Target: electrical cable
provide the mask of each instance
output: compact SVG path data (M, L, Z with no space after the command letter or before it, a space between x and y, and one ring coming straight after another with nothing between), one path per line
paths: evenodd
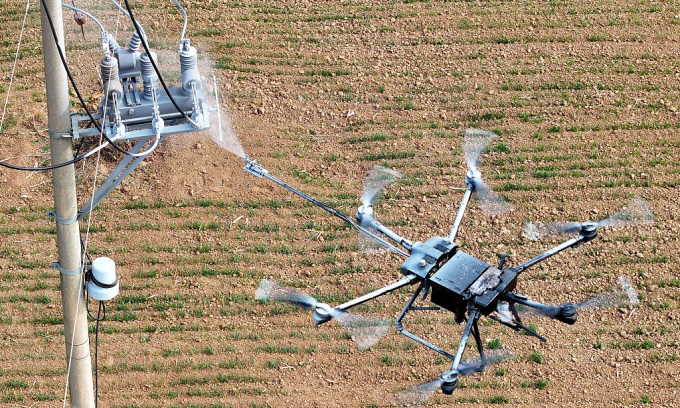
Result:
M180 50L181 52L182 43L183 43L186 31L188 20L187 14L185 10L181 5L178 0L173 0L173 1L177 6L182 13L183 15L183 28L181 32L179 47L180 45Z
M55 169L67 166L75 163L88 157L101 150L111 144L107 142L97 147L85 154L68 161L55 165L46 166L38 167L27 167L17 166L5 163L0 160L0 166L11 169L15 170L26 171L46 171Z
M88 157L104 148L104 147L108 146L108 143L101 145L85 154L81 156L77 156L79 155L84 143L84 139L81 139L79 144L76 147L75 158L66 162L61 163L57 165L44 166L40 167L27 167L17 166L5 163L0 160L0 166L11 169L15 170L26 171L46 171L51 170L73 164ZM90 122L89 126L90 125L95 122Z
M127 10L126 10L120 5L121 4L115 1L116 0L111 0L112 3L120 10L129 18L130 18L130 15Z
M172 96L153 58L149 58L150 61L158 77L159 81L162 85L168 97L178 112L190 123L199 129L201 127L187 115L179 106L175 100ZM127 9L129 14L129 17L138 32L142 32L138 22L135 18L128 0L124 0ZM148 46L146 39L142 36L139 37L146 53L150 56L151 52Z

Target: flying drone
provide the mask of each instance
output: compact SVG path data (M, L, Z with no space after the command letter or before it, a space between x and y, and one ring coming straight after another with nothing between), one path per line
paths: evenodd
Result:
M256 299L286 301L314 310L313 321L317 326L334 319L344 326L362 349L370 347L386 332L389 321L382 319L365 318L346 312L354 307L406 286L415 285L415 290L394 323L400 333L453 361L451 368L441 374L439 379L407 391L401 396L405 401L413 398L423 400L439 386L445 394L451 394L458 385L459 376L485 371L487 364L505 359L503 355L485 353L478 326L479 319L484 316L516 331L523 331L545 342L545 338L524 324L517 309L526 309L570 325L576 322L579 308L611 304L613 294L604 294L589 301L578 304L547 305L531 300L516 290L519 276L525 270L565 250L591 241L597 237L599 227L649 224L653 222L653 215L648 205L642 199L634 198L631 204L618 213L598 222L570 223L524 223L525 235L532 240L555 234L571 234L575 236L535 257L516 266L505 267L506 254L502 255L498 266L491 265L461 250L455 240L466 209L474 192L481 208L486 214L497 215L509 211L513 208L485 184L478 167L481 152L497 135L483 130L467 129L464 138L464 153L468 169L465 179L466 188L450 234L444 237L436 236L424 242L414 242L397 234L375 219L372 206L383 189L400 176L396 171L377 166L369 172L362 197L362 203L353 219L303 193L269 174L261 165L246 156L244 169L257 177L269 179L348 223L358 230L363 237L406 258L399 270L404 276L399 280L382 288L334 307L325 304L304 293L268 280L263 280L257 290ZM423 310L441 310L453 312L456 323L466 323L456 352L448 351L405 330L403 321L408 313ZM621 276L617 283L624 289L617 294L629 304L637 304L637 295L627 279ZM474 339L479 355L476 359L466 362L461 360L471 334ZM424 301L429 294L432 306L415 306L419 296Z

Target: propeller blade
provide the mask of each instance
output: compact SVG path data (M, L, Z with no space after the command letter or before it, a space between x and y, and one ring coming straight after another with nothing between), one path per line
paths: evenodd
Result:
M386 187L402 177L402 174L394 170L384 167L375 165L369 172L364 183L361 200L363 205L369 206L377 203L381 197L381 193Z
M387 332L392 323L389 319L368 317L335 310L330 314L342 325L360 350L365 350L377 344Z
M571 234L579 232L582 226L580 223L574 222L556 222L546 223L538 222L534 223L530 222L524 222L524 232L526 237L531 240L534 241L541 239L548 236L560 234Z
M490 189L481 178L474 178L475 190L478 201L481 208L484 213L490 216L496 216L513 210L513 207L508 203L499 195Z
M264 278L260 283L256 291L255 296L255 300L272 300L289 302L308 309L316 307L319 303L316 299L309 295L296 289L282 285Z
M504 200L501 196L494 192L484 183L478 170L480 154L490 142L498 136L494 133L477 129L466 129L463 145L463 149L466 163L470 171L467 175L474 184L474 189L481 208L484 213L488 215L493 216L512 211L513 207Z
M470 170L477 170L479 162L479 157L481 153L488 144L498 136L495 133L478 129L466 129L464 138L463 147L464 154L467 165Z
M652 211L647 202L639 197L635 196L627 206L620 211L605 219L597 223L599 227L616 227L654 224L654 216Z
M627 278L623 276L619 276L615 285L604 291L575 305L576 309L622 308L636 306L639 304L638 293ZM554 318L559 314L559 306L548 306L544 309L539 309L528 307L525 308L521 305L516 305L523 307L519 314L523 317L528 317L538 315ZM500 302L497 311L503 320L512 318L507 309L507 305L501 306L504 302Z
M515 354L509 350L504 350L499 349L495 350L490 350L485 352L486 361L486 365L483 365L480 356L475 356L471 361L462 361L459 365L457 374L465 376L480 372L485 370L488 364L497 364L501 362L510 360L514 358Z
M397 393L394 397L397 403L403 406L416 405L422 404L446 381L442 378L434 380ZM481 358L478 356L468 362L460 362L457 373L459 375L465 376L482 371L487 367L481 364ZM486 355L487 364L495 364L515 358L513 352L501 350L492 350L485 353ZM450 373L443 373L443 376Z
M384 167L375 165L369 172L364 183L361 200L362 200L362 205L359 210L365 212L368 216L361 219L360 226L377 236L381 235L373 226L371 222L373 218L373 211L370 206L379 202L385 188L402 177L402 174L394 170ZM360 233L359 238L359 249L364 252L379 252L386 247L369 236Z
M616 281L617 285L587 300L582 302L577 305L578 308L619 308L639 305L638 293L627 278L623 276L619 276Z
M648 204L642 198L635 196L630 203L620 211L596 223L596 227L619 227L641 225L648 225L654 223L654 216ZM531 240L537 240L547 236L558 234L571 234L579 232L583 224L572 222L535 223L529 222L524 222L524 232L526 237Z
M273 281L263 279L260 283L256 291L255 296L255 300L272 300L289 302L304 308L311 309L315 308L320 305L328 310L331 316L338 321L349 334L360 350L366 350L374 345L386 334L388 327L392 324L390 320L386 319L362 316L335 309L331 309L326 305L319 302L314 298L299 290L279 284Z

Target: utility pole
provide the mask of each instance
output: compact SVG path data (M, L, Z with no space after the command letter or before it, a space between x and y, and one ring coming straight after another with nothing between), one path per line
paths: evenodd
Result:
M60 271L66 355L69 368L69 381L70 407L75 408L95 408L94 398L91 361L86 308L83 289L83 279L81 265L81 247L79 225L77 218L77 201L75 179L75 165L71 165L52 170L56 221L58 253L58 262L56 267ZM61 0L45 0L42 10L41 17L49 130L52 164L59 164L73 159L73 150L70 132L71 128L67 77L66 70L62 65L57 46L44 9L45 4L51 16L59 45L64 53L64 39Z

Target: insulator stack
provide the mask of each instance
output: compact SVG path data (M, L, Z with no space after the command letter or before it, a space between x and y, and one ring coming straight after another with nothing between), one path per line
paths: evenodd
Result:
M100 67L102 78L104 85L104 92L106 96L112 99L114 98L120 100L123 95L123 90L121 82L120 83L118 61L114 58L110 56L106 56L100 62Z
M186 92L191 92L192 88L198 91L202 88L202 85L198 68L197 49L189 44L189 40L186 39L179 54L180 58L181 72L182 76L183 88Z
M116 55L120 53L121 48L115 38L112 34L108 34L107 40L109 49L112 54Z
M129 44L129 49L134 52L134 51L138 51L141 45L141 38L138 32L134 31Z
M147 98L152 98L153 90L158 90L158 78L148 54L144 53L140 57L142 80L143 78L144 96ZM151 56L156 63L157 57L156 53L151 52Z

